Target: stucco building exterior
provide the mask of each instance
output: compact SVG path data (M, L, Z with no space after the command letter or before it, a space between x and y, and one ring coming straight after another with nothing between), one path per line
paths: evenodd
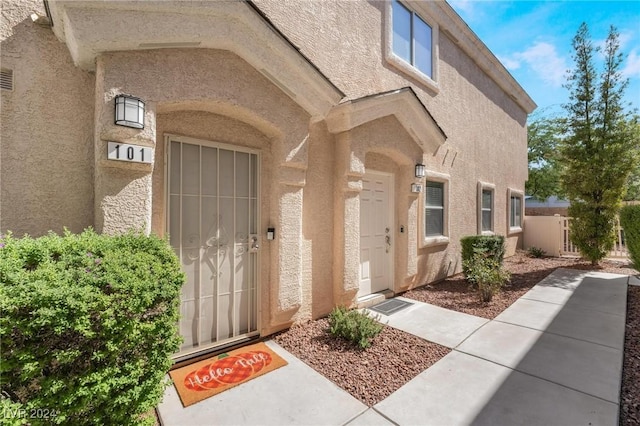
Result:
M81 1L3 0L1 25L2 109L0 161L0 231L36 235L67 228L77 233L90 225L100 232L117 233L134 228L168 236L189 279L182 296L182 356L259 335L268 335L303 320L326 315L335 305L349 305L384 290L398 293L460 272L460 237L488 232L506 235L510 253L521 244L524 186L527 175L526 118L536 105L501 64L445 1L192 1ZM116 97L125 93L144 101L144 128L127 127L114 123Z

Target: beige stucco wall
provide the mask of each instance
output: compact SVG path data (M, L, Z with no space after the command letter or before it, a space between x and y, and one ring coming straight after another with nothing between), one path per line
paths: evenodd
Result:
M307 182L304 189L302 238L304 251L304 259L302 267L303 279L303 307L297 317L301 319L312 317L316 318L328 314L333 307L333 264L334 260L333 245L334 237L333 172L335 157L335 145L333 135L329 134L324 121L310 125L309 144L309 160L306 176Z
M526 112L512 99L455 43L440 28L438 47L439 51L437 89L408 76L389 64L384 57L385 20L385 2L347 2L341 1L301 2L299 7L272 0L256 0L257 4L266 14L301 51L315 63L323 73L352 99L380 92L411 86L448 137L447 143L434 154L426 153L423 160L428 170L450 175L450 244L418 249L418 275L410 285L417 285L441 279L461 269L459 239L466 235L477 234L477 182L481 181L495 185L495 232L504 235L508 234L507 189L523 190L527 174L526 139ZM521 244L521 233L508 235L507 242L509 255ZM422 2L423 7L432 9L435 17L439 14L430 2ZM391 136L386 141L392 146L395 138ZM423 220L421 212L416 220Z
M27 13L40 5L40 1L20 0L20 6L3 13L2 66L16 66L16 91L2 94L2 142L0 228L37 234L66 225L75 231L93 223L100 232L117 233L134 227L163 234L166 220L164 134L175 134L261 150L261 220L260 309L262 334L269 334L298 321L327 314L335 304L352 304L359 284L359 196L365 171L376 170L394 174L394 278L390 286L396 293L443 278L461 270L459 238L477 233L477 182L495 185L495 232L504 235L508 232L508 189L523 190L527 172L525 112L458 45L442 32L438 36L437 88L404 74L384 59L385 4L381 2L331 0L316 2L255 1L274 23L350 100L410 86L449 138L440 148L432 134L415 136L416 131L432 125L410 127L402 111L393 110L392 115L376 116L375 107L364 114L372 120L345 130L330 130L331 122L309 112L309 104L284 90L278 74L271 79L232 51L213 49L176 49L117 51L97 55L94 75L73 67L66 46L57 41L49 29L32 24ZM415 163L423 161L429 171L449 175L449 243L425 247L421 234L425 194L411 194ZM114 96L127 92L147 101L144 131L114 125ZM108 161L106 146L110 140L149 146L155 150L155 165L138 165ZM420 104L406 92L383 108ZM521 234L508 235L509 253L521 244ZM409 117L431 123L420 105ZM276 227L276 241L265 241L266 227ZM436 7L423 1L424 8Z
M267 334L311 315L312 299L302 295L311 289L310 275L301 274L302 265L310 263L311 252L305 249L303 238L303 201L310 140L309 133L310 117L304 110L245 61L229 51L200 49L166 49L131 52L115 52L101 55L97 62L96 125L96 226L103 232L119 232L130 227L148 227L158 233L164 232L166 201L164 195L164 135L168 133L259 149L262 153L262 201L260 234L262 241L260 280L262 332ZM113 97L119 93L131 93L146 101L145 130L123 128L113 124ZM152 146L155 150L155 163L152 167L114 163L106 160L106 145L109 140ZM264 239L268 225L276 228L277 239L269 243Z
M76 233L93 224L93 147L91 142L93 124L94 76L74 67L66 46L58 41L49 28L36 25L29 17L32 12L44 15L43 3L39 0L3 1L0 25L0 60L2 68L12 69L14 76L14 91L1 90L0 199L0 231L12 230L16 235L28 233L34 236L45 234L49 229L60 233L65 226Z

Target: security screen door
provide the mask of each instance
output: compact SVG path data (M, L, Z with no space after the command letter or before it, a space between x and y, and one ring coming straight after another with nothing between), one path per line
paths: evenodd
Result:
M259 156L258 152L222 144L195 140L181 137L168 137L169 178L168 183L168 225L171 244L180 260L188 279L182 290L179 328L184 341L178 357L198 352L258 333L257 307L258 223L258 184Z

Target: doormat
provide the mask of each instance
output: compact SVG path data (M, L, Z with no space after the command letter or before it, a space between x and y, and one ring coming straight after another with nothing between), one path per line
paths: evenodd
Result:
M288 364L285 360L280 357L265 344L261 342L222 354L169 372L184 407L189 406L233 387L274 370Z
M413 304L413 303L402 300L394 299L388 299L372 307L367 308L383 314L388 316L401 310Z

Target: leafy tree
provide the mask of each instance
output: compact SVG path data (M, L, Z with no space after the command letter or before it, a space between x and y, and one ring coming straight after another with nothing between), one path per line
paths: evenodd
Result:
M571 238L582 254L595 265L612 249L615 240L614 231L615 218L619 211L629 175L638 165L639 140L634 130L636 126L630 112L625 111L622 100L628 81L623 78L620 71L622 61L617 30L612 26L602 49L593 46L587 25L583 23L573 40L573 59L576 67L568 72L568 80L565 86L569 91L569 103L563 106L567 113L568 134L561 144L561 151L563 166L561 173L561 185L570 202L569 214L573 219L570 226ZM604 58L603 71L598 75L594 62L596 53L601 51Z
M627 185L627 189L626 194L624 200L629 201L640 200L640 167L631 173L628 179Z
M561 117L546 117L538 113L532 117L532 121L528 124L528 153L529 177L526 183L526 192L540 201L554 195L559 197L563 196L560 185L560 170L558 150L564 130L566 120Z
M633 168L631 172L627 181L626 189L626 193L624 199L626 201L631 201L636 200L640 201L640 166ZM632 128L632 132L634 132L636 140L640 140L640 117L635 116L629 124Z

